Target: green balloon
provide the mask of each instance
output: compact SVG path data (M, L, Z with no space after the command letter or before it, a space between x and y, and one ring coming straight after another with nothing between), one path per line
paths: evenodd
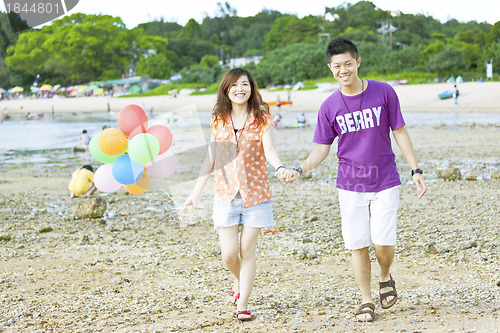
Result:
M150 134L146 133L142 133L134 136L129 142L128 147L128 153L130 158L134 161L141 164L145 164L150 162L154 160L157 156L160 149L160 145L156 137Z
M89 144L89 150L92 156L98 161L105 164L110 163L112 163L120 156L124 154L113 156L112 156L105 154L99 149L98 144L98 135L94 136L93 136Z

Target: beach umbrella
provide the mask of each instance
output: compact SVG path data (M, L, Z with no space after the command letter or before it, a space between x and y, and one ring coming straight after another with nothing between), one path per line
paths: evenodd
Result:
M104 89L100 88L96 89L93 90L93 95L96 96L104 96L105 94Z
M142 92L142 88L138 85L134 85L130 87L129 92L134 93L138 93Z
M0 94L2 94L6 92L6 90L2 88L0 88Z
M87 93L90 89L90 87L86 85L83 85L79 86L77 91L79 95L80 94L84 94Z
M40 91L50 91L52 88L52 86L48 84L45 84L40 87Z
M18 86L17 86L13 88L12 87L11 92L17 93L18 92L23 92L24 90L22 87Z

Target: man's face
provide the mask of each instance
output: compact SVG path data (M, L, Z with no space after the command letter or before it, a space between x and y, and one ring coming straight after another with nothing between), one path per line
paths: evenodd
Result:
M335 79L343 86L348 86L357 81L358 77L358 69L361 61L361 57L355 58L348 52L341 54L333 55L330 62L328 66L332 73Z

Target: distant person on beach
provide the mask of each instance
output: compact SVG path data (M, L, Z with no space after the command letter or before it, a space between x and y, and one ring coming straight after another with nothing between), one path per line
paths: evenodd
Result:
M282 117L281 113L277 113L273 120L272 125L273 123L273 127L278 128L280 127L280 124Z
M307 118L306 118L304 113L301 113L297 118L297 127L306 127L308 124Z
M169 115L167 118L167 124L170 129L175 129L176 121L177 123L177 118L175 117L175 113L172 113L172 115Z
M106 125L105 124L102 128L103 131L109 128L108 127L107 125Z
M257 240L262 228L274 228L273 208L266 164L266 159L276 170L276 176L281 177L285 171L274 145L272 133L272 117L267 104L263 101L255 80L247 70L240 68L235 68L228 71L224 76L217 92L217 99L210 124L211 136L208 154L201 167L199 177L191 194L185 202L183 212L196 208L202 191L214 168L215 192L213 214L214 225L219 235L222 257L226 266L234 276L235 280L229 292L230 301L237 304L236 320L249 320L254 317L248 309L248 302L254 283L256 272L256 252Z
M89 144L91 139L87 132L88 131L84 129L79 137L80 145L83 148L87 147Z
M83 165L82 167L73 172L71 180L68 187L71 192L71 198L74 198L78 196L85 197L91 197L96 190L94 183L94 176L93 169L91 165Z
M411 177L416 185L419 199L426 193L426 185L417 161L411 141L405 126L398 98L393 88L387 83L358 78L358 71L361 61L357 48L351 41L340 36L330 41L327 48L328 66L341 87L330 95L321 105L313 140L317 146L300 166L286 172L286 181L293 182L303 174L318 166L328 155L334 139L338 137L337 155L339 162L337 178L343 237L346 248L351 251L351 261L353 273L362 297L361 304L355 315L356 321L374 321L375 305L370 292L371 266L369 247L373 244L380 269L379 280L380 304L383 309L391 308L397 301L396 285L390 270L394 255L396 240L396 220L399 203L400 179L391 145L390 133L391 129L395 140L409 164Z
M454 100L454 105L457 106L458 106L458 101L459 91L456 84L454 84L453 96Z

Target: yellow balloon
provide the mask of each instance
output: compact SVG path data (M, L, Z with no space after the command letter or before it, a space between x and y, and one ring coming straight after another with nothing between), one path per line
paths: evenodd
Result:
M127 139L125 135L118 129L112 128L108 128L100 133L98 139L97 143L99 148L101 152L107 155L114 156L119 155L123 153L127 147Z
M128 192L132 194L140 194L145 192L149 187L151 183L151 178L149 174L148 174L145 169L143 175L141 178L137 183L129 185L123 185L124 189Z

